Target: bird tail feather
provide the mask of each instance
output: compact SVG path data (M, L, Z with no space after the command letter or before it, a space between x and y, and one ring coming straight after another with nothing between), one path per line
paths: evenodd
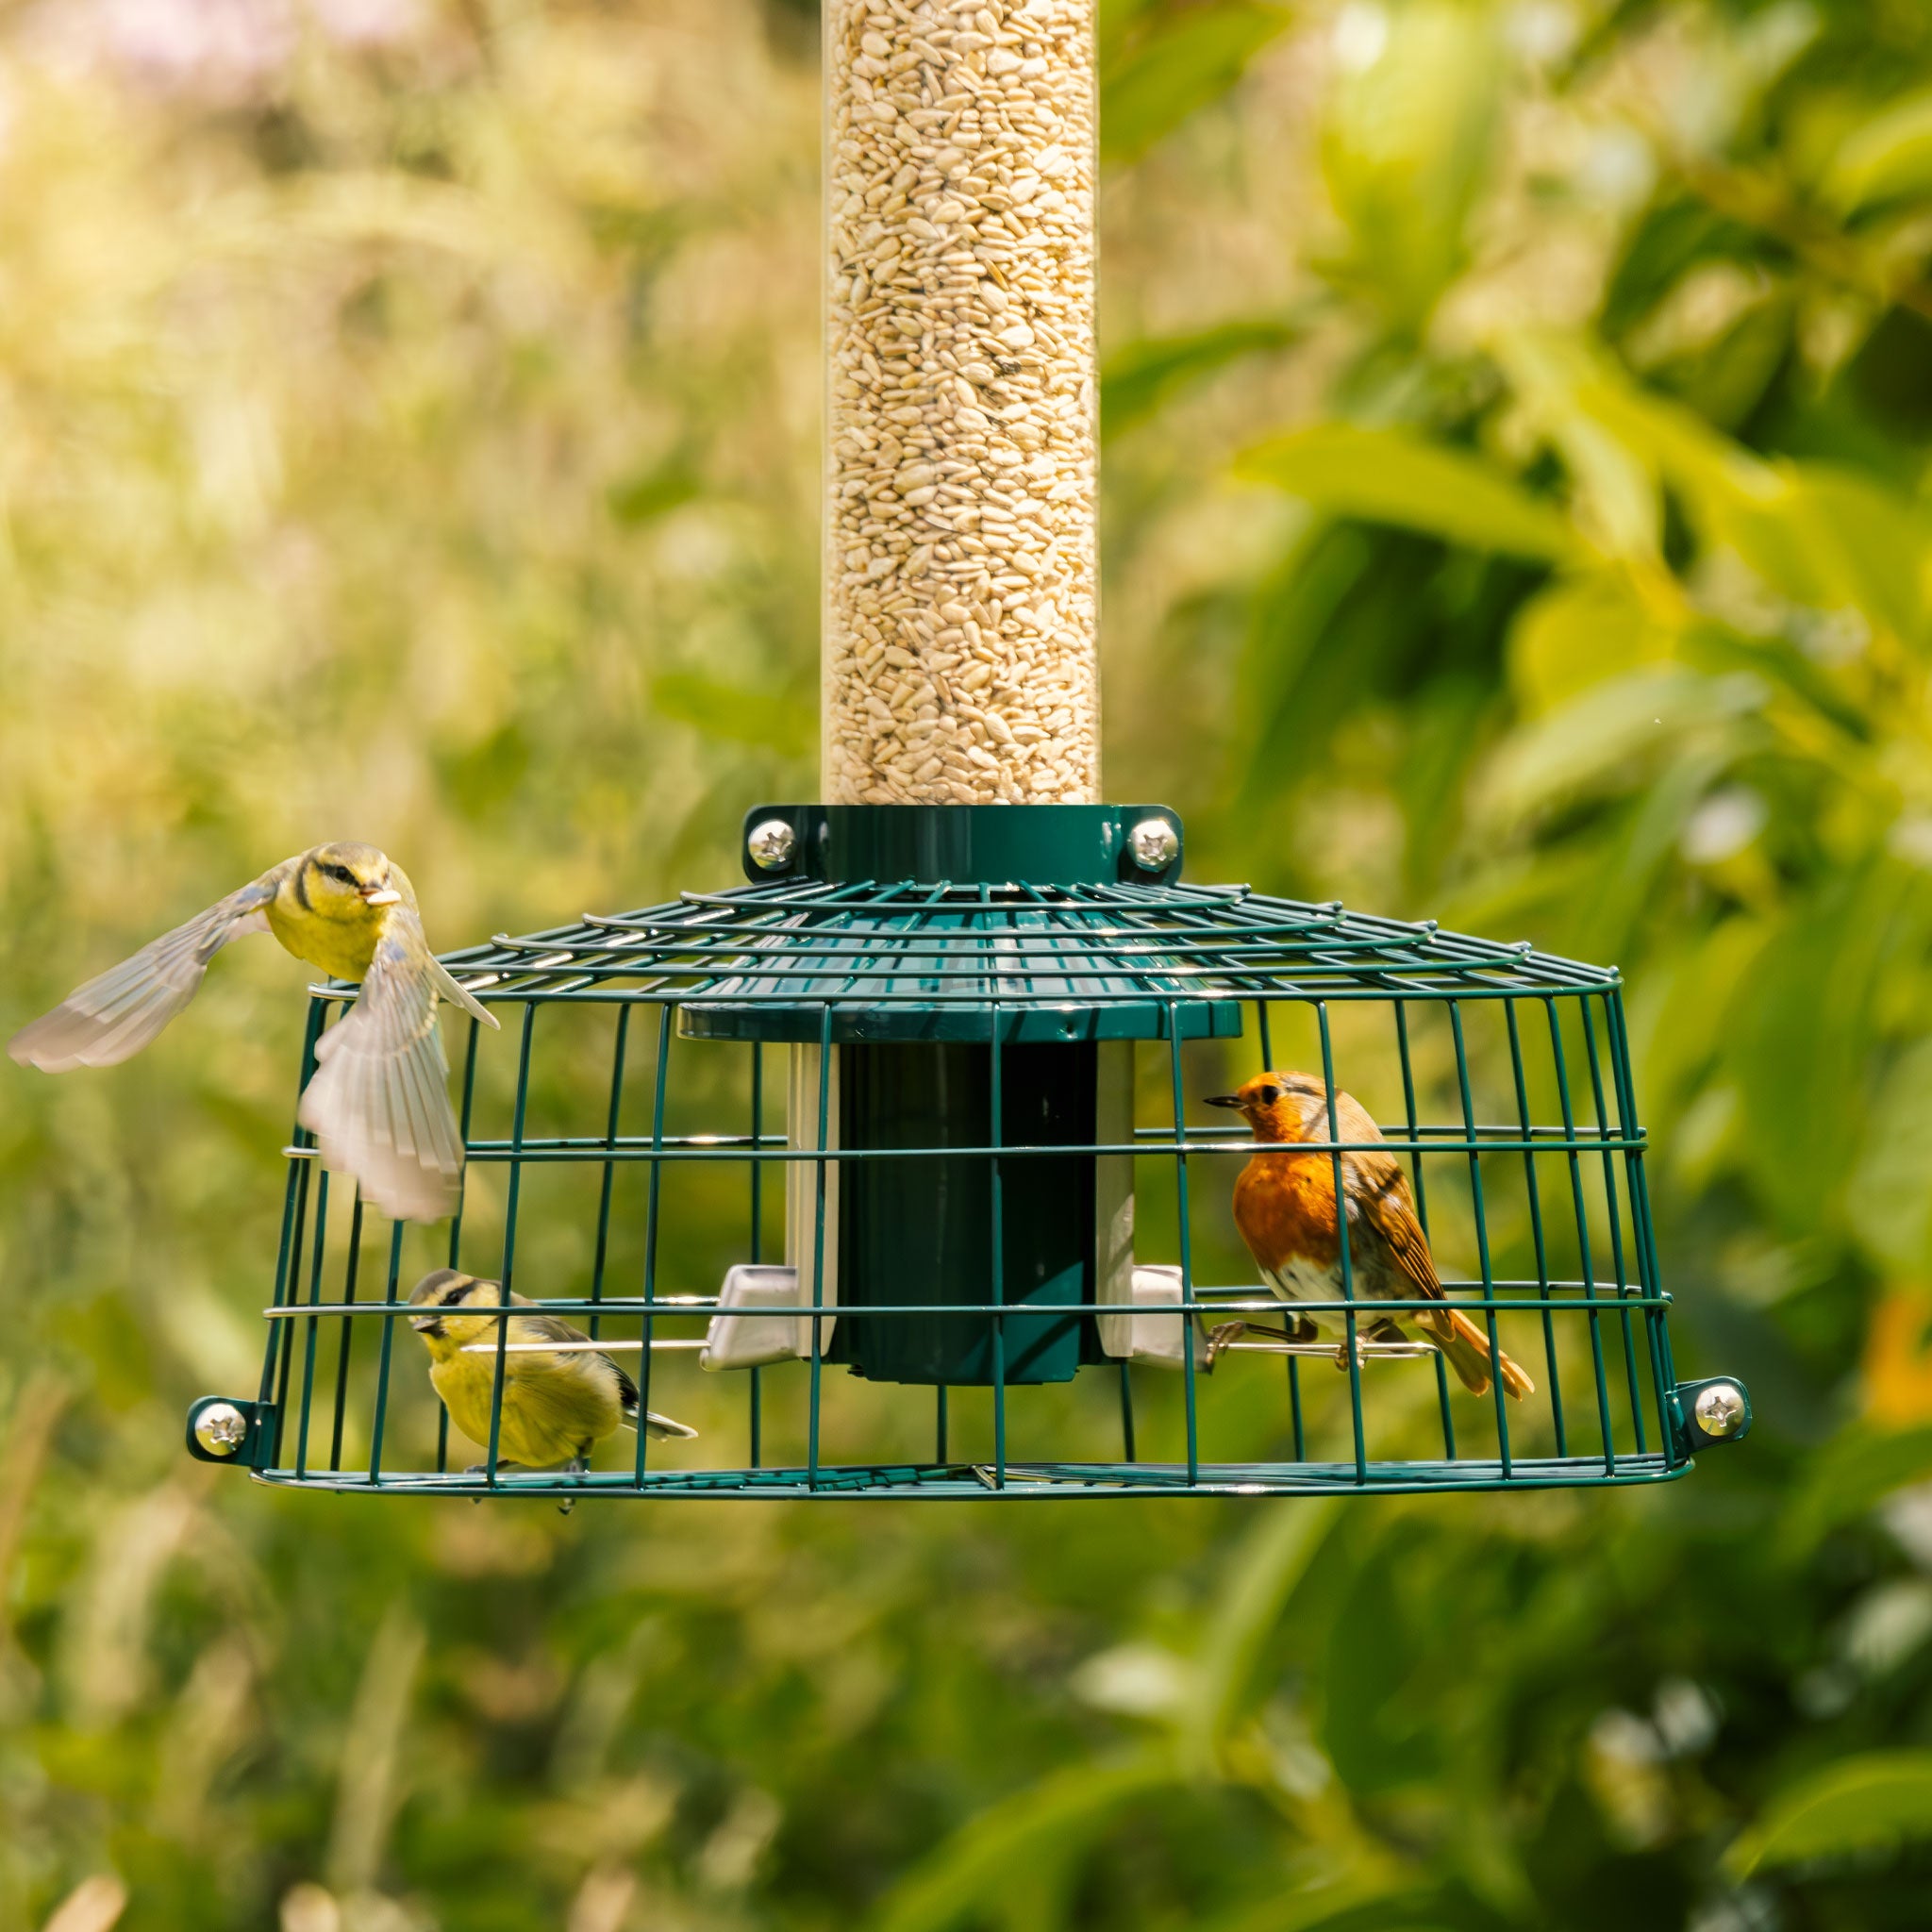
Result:
M695 1440L699 1432L694 1427L654 1412L646 1411L643 1418L646 1433L651 1440ZM627 1409L623 1418L624 1426L635 1429L639 1424L636 1409Z
M1415 1318L1448 1360L1467 1390L1477 1396L1487 1393L1491 1386L1491 1349L1485 1331L1455 1308L1424 1310ZM1536 1391L1532 1378L1505 1353L1498 1359L1505 1393L1519 1402Z

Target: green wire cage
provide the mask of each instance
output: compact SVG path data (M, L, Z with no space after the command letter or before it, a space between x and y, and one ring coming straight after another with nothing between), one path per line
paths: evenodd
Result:
M1675 1380L1652 1229L1620 982L1615 972L1413 924L1182 880L1180 823L1162 808L773 806L746 819L747 885L444 956L446 965L510 1024L488 1041L472 1023L458 1058L469 1166L464 1210L447 1230L375 1228L295 1136L258 1395L204 1398L189 1415L190 1449L278 1486L410 1494L1038 1497L1528 1489L1666 1481L1750 1424L1738 1382ZM1431 1346L1372 1340L1342 1242L1341 1297L1325 1305L1354 1345L1239 1341L1209 1362L1211 1325L1281 1315L1226 1225L1248 1130L1202 1124L1200 1100L1227 1075L1298 1063L1365 1103L1405 1167L1449 1298L1536 1375L1528 1401L1464 1394ZM441 1263L497 1277L632 1367L646 1407L702 1413L695 1441L619 1441L582 1474L507 1469L497 1441L510 1327L496 1318L491 1440L475 1463L451 1435L407 1321L414 1274ZM302 1076L323 1028L354 988L314 989Z

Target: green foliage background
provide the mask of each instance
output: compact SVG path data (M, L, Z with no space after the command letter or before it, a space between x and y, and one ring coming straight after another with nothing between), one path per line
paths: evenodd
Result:
M1753 1441L1659 1494L1266 1507L491 1508L287 1498L188 1462L177 1440L189 1396L252 1384L301 1017L293 967L268 947L225 957L207 1000L138 1062L58 1083L7 1070L0 1134L0 1924L39 1926L88 1878L118 1877L128 1928L875 1928L875 1932L1689 1927L1703 1932L1924 1926L1932 1864L1932 817L1926 458L1932 418L1932 18L1916 0L1105 0L1108 755L1113 789L1186 813L1194 874L1453 923L1626 968L1682 1372L1740 1371L1758 1403ZM405 857L442 946L726 879L742 806L814 787L817 47L809 0L74 0L0 8L0 1028L291 849L359 835ZM113 1883L73 1900L62 1932L110 1923Z

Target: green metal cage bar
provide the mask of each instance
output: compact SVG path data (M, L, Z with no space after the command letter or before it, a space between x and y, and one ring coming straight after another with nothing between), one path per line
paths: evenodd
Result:
M670 1197L720 1162L746 1167L745 1227L712 1243L730 1259L763 1262L770 1173L809 1175L791 1249L812 1259L808 1305L728 1308L735 1322L791 1321L810 1330L798 1361L744 1369L743 1454L704 1439L654 1455L648 1441L578 1476L504 1465L502 1420L513 1309L478 1311L493 1323L491 1418L478 1465L454 1468L448 1421L395 1323L408 1315L405 1229L389 1229L380 1300L363 1291L370 1230L352 1192L345 1217L304 1130L292 1134L259 1389L226 1456L190 1430L190 1449L285 1487L414 1494L1025 1497L1525 1489L1672 1481L1706 1448L1748 1428L1748 1403L1738 1385L1674 1382L1618 976L1607 969L1406 923L1180 881L1178 820L1156 808L790 808L753 813L796 834L781 874L662 905L444 956L477 998L521 1008L506 1133L475 1132L482 1058L474 1021L460 1053L460 1123L471 1163L506 1172L497 1274L512 1287L530 1176L585 1171L596 1189L582 1279L543 1281L533 1299L635 1364L641 1405L724 1306L718 1293L662 1292L663 1238ZM1367 1342L1345 1217L1336 1297L1301 1306L1338 1318L1346 1402L1302 1375L1308 1349L1283 1348L1286 1382L1276 1459L1211 1450L1215 1383L1196 1343L1209 1318L1280 1309L1258 1282L1213 1282L1197 1257L1203 1186L1219 1199L1252 1149L1243 1130L1189 1123L1187 1054L1242 1038L1252 1015L1257 1067L1272 1067L1284 1016L1293 1019L1330 1091L1326 1139L1302 1144L1341 1174L1344 1155L1377 1145L1402 1158L1449 1294L1486 1332L1491 1353L1540 1337L1537 1406L1513 1415L1498 1376L1485 1404L1458 1394L1438 1352L1422 1403ZM1133 1260L1175 1271L1179 1362L1158 1368L1082 1346L1111 1389L1039 1426L1039 1397L1013 1367L1013 1324L1041 1319L1008 1282L1015 1163L1124 1161L1135 1179L1163 1172L1171 1246ZM985 1054L991 1098L985 1139L943 1147L946 1160L984 1165L991 1230L985 1280L852 1297L851 1212L831 1234L844 1174L917 1174L940 1146L846 1144L834 1056L887 1042L917 1051L948 1042ZM983 1450L962 1458L955 1389L931 1381L930 1461L908 1457L897 1420L875 1456L828 1445L839 1411L825 1327L963 1320L986 1333L991 1364ZM1165 1116L1084 1140L1041 1141L1007 1131L1008 1058L1017 1050L1138 1041L1155 1047ZM530 1131L540 1010L610 1009L608 1073L569 1102L582 1131ZM1334 1096L1365 1075L1364 1007L1387 1008L1390 1035L1372 1081L1401 1101L1380 1141L1342 1141ZM682 1131L684 1078L715 1095L721 1060L742 1062L746 1132ZM767 1047L817 1058L784 1134L768 1124ZM648 1124L626 1131L635 1007L656 1008ZM300 1054L306 1084L322 1029L353 988L316 988ZM1152 818L1173 830L1173 853L1141 871L1133 835ZM1127 1305L1100 1299L1097 1265L1074 1317L1088 1334ZM803 1416L802 1439L773 1459L774 1392ZM625 1244L641 1246L637 1292L612 1293L611 1271ZM447 1266L460 1267L469 1233L463 1211L448 1226ZM1443 1224L1439 1191L1459 1170L1458 1214ZM1498 1267L1498 1211L1521 1266ZM625 1176L642 1165L642 1215L629 1208ZM1443 1265L1446 1241L1474 1257L1464 1276ZM319 1367L327 1324L339 1328L332 1374ZM1570 1082L1580 1055L1589 1104L1579 1111ZM1441 1453L1421 1452L1424 1412ZM1377 1315L1424 1306L1376 1298ZM1173 1449L1150 1457L1150 1425ZM373 1323L373 1356L353 1342Z

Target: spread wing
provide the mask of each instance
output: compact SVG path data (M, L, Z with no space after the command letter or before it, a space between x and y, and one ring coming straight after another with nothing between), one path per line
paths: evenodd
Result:
M500 1023L492 1013L471 994L432 955L429 958L429 970L437 990L443 998L458 1006L474 1018L494 1029L500 1030Z
M365 1200L396 1220L435 1221L453 1213L459 1197L463 1150L447 1091L447 1066L436 1026L437 994L426 941L412 908L393 907L357 999L345 1017L325 1032L316 1045L318 1071L302 1096L298 1118L318 1139L325 1166L355 1175Z
M78 1067L119 1064L147 1045L192 999L214 955L229 941L247 933L268 929L265 910L292 861L288 860L75 991L58 1007L21 1030L8 1044L14 1061L56 1074Z

